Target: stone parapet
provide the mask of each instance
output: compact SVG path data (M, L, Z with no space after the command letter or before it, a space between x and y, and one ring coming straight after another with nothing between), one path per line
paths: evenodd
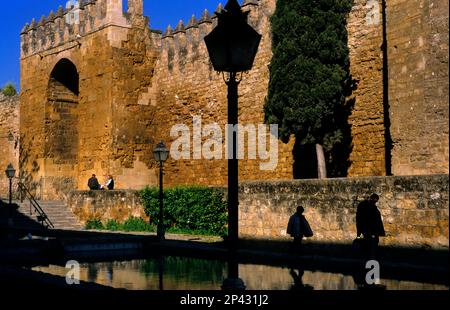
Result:
M21 56L22 58L54 48L58 47L70 42L78 43L76 41L89 34L91 34L108 26L116 26L124 28L129 28L137 26L142 28L148 24L148 18L143 16L142 4L142 0L130 0L128 4L128 12L123 12L122 0L81 0L79 1L69 1L64 9L61 5L55 14L52 10L48 16L42 16L38 22L34 19L29 23L24 26L21 32Z
M126 221L130 217L138 217L148 220L148 218L145 214L139 194L139 191L131 190L123 190L119 191L72 191L67 197L67 204L78 218L82 224L86 224L86 221L90 219L99 219L103 222L114 219L120 222Z
M448 175L425 175L423 176L388 177L353 178L320 180L308 180L265 182L250 182L241 184L240 191L240 207L239 220L241 236L250 237L276 239L285 239L290 238L286 233L286 229L289 218L295 212L296 206L301 205L305 208L305 216L309 222L314 232L314 236L311 240L334 242L351 242L356 236L355 216L358 203L374 192L380 195L378 206L382 215L387 236L381 239L381 244L392 246L401 246L443 248L448 248L449 244L448 234L449 224L448 212L449 194L449 184Z

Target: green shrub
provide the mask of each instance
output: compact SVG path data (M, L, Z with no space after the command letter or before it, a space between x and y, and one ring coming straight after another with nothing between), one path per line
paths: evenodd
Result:
M104 228L103 224L102 223L99 219L88 219L86 223L85 228L89 230L89 229L96 230L103 230Z
M17 91L13 83L8 83L1 89L1 93L3 93L3 95L10 97L17 95Z
M156 228L152 225L147 222L142 218L130 217L125 222L121 223L115 220L108 220L105 225L98 219L89 219L86 223L85 228L89 230L89 229L102 230L116 231L139 232L155 232Z
M120 228L121 225L115 220L108 220L105 225L105 229L111 231L117 231L121 230Z
M155 227L147 222L143 219L142 218L130 217L129 219L122 224L121 225L121 230L131 232L152 232L156 231Z
M224 235L226 231L227 215L227 206L223 191L219 189L197 186L191 187L179 187L166 189L164 193L164 225L169 228L207 234ZM150 217L151 223L157 225L159 212L159 188L147 188L141 191L141 196L146 214Z

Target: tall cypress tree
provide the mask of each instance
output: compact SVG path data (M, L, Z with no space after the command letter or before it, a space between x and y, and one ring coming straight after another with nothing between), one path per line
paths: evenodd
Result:
M268 96L264 107L266 122L270 124L278 124L280 137L285 143L293 133L302 145L309 144L315 145L318 164L318 177L326 177L325 155L330 155L334 146L342 142L343 138L343 131L340 127L341 110L344 109L346 84L349 79L349 52L347 42L347 18L352 6L352 0L278 0L275 12L271 19L273 35L273 56L270 66L270 78Z

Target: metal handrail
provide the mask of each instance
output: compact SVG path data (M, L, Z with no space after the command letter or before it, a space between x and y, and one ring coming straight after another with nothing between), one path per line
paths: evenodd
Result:
M23 203L23 198L22 193L26 193L25 194L26 197L27 195L30 202L30 216L32 211L31 208L32 206L37 214L38 212L38 221L40 221L44 226L44 222L47 228L54 228L54 226L44 211L31 193L26 186L22 182L18 182L18 188L20 192L20 198Z

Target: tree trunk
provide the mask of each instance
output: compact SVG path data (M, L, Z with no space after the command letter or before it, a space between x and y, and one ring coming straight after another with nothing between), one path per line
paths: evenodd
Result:
M323 179L327 178L327 174L326 167L324 152L322 145L316 143L317 166L318 168L318 177L319 179Z

